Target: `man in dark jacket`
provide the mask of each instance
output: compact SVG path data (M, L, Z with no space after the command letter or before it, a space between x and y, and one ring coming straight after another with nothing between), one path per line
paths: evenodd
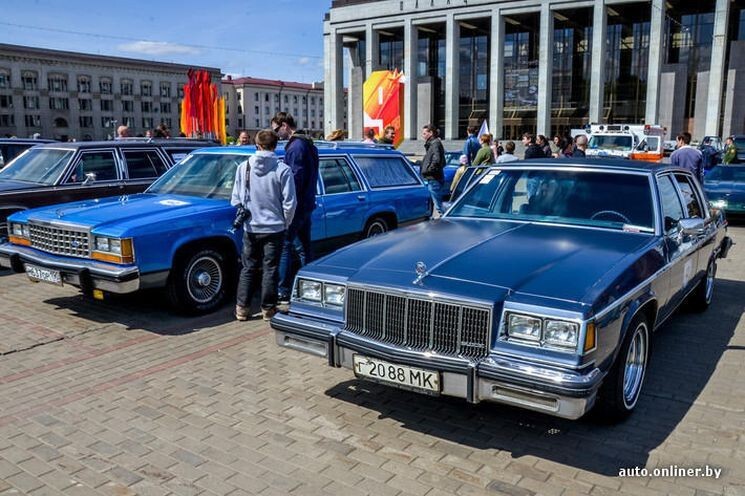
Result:
M525 147L524 159L546 158L546 155L542 148L536 142L536 138L533 134L529 133L524 133L522 138L522 142Z
M432 124L428 124L422 127L422 137L425 141L425 154L421 164L421 174L428 188L433 201L434 207L437 212L441 215L445 212L442 205L442 189L444 185L444 177L445 155L444 148L441 141L437 136L437 130Z
M272 121L277 127L277 133L281 139L286 140L284 161L290 168L293 174L297 200L297 207L292 224L288 228L284 243L279 266L280 278L278 292L280 306L289 303L294 278L298 268L311 261L312 257L311 248L311 217L316 205L316 192L319 170L319 160L318 151L311 138L303 134L296 132L297 128L293 116L285 112L278 112Z

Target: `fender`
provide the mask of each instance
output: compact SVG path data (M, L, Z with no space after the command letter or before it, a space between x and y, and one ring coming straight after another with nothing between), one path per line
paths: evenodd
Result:
M639 311L644 309L649 304L654 305L655 309L654 314L654 319L649 328L654 330L657 319L658 308L657 303L657 296L650 286L644 288L642 293L637 296L626 305L622 320L621 326L617 343L615 343L613 353L609 355L601 365L601 369L606 370L616 361L621 346L629 330L630 323L638 315Z

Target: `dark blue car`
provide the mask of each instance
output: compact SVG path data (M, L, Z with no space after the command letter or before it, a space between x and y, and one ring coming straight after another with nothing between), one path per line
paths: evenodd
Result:
M723 210L730 216L741 216L745 215L745 165L727 165L723 166L716 166L707 173L704 179L704 188L711 206L715 208Z
M682 303L704 310L712 301L717 259L726 256L730 243L722 217L709 209L698 181L686 170L648 163L574 160L532 161L491 168L479 175L440 220L406 228L347 247L303 268L298 274L289 313L276 315L272 321L278 345L323 357L330 366L350 368L356 377L427 394L461 397L472 403L492 400L575 420L598 402L609 417L623 418L635 408L647 369L651 336Z
M165 287L173 304L182 310L195 313L211 311L220 305L233 288L243 233L231 230L235 210L229 203L237 167L256 151L253 147L199 149L169 171L143 194L114 197L58 205L20 212L9 217L10 243L0 245L0 265L28 274L32 280L77 286L99 298L107 292L128 293L142 288ZM317 252L324 252L355 240L380 234L400 226L428 218L430 212L428 191L405 157L396 151L361 145L348 146L319 144L320 170L316 208L313 213L312 236Z

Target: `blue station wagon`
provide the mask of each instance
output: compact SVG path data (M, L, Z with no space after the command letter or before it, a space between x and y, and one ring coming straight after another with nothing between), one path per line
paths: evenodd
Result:
M76 286L98 298L106 293L129 293L140 289L165 287L173 304L181 310L193 313L208 312L218 307L233 289L243 234L232 229L235 210L229 203L238 165L256 151L254 147L223 147L197 150L169 171L142 194L115 197L63 204L16 213L9 218L10 242L0 246L0 265L27 274L32 280ZM417 174L402 154L396 151L372 146L319 143L320 168L317 202L313 215L312 238L318 254L355 240L380 234L399 226L424 220L430 215L429 194Z
M303 268L297 275L289 313L276 315L272 321L278 345L323 357L330 366L350 368L357 378L427 394L461 397L472 403L491 400L571 419L581 417L597 402L610 419L628 416L637 404L647 368L652 334L683 303L704 310L712 300L717 259L725 256L731 244L721 213L709 209L699 182L686 170L647 163L573 160L531 161L490 168L476 177L441 219L379 236L342 249Z

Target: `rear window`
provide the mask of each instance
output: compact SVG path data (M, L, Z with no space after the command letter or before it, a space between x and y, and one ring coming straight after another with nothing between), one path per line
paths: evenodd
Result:
M375 189L380 188L419 185L419 181L415 173L407 162L402 158L393 156L383 157L355 156L354 158L362 172L366 177L371 188Z
M130 179L153 178L160 176L166 171L166 166L156 151L152 150L125 150L123 153L125 158Z

